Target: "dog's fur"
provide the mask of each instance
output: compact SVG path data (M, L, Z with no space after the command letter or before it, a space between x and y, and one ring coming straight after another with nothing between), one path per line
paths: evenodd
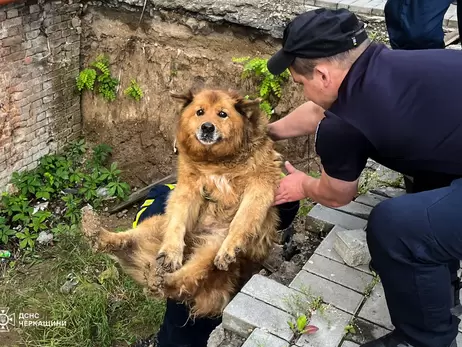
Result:
M245 100L237 92L205 89L199 92L173 96L183 103L176 131L176 145L178 149L178 183L168 200L165 214L153 216L143 221L135 228L126 232L112 233L98 226L97 217L90 210L83 214L83 229L97 250L109 253L118 260L123 270L157 297L168 297L189 303L193 317L220 315L238 288L239 283L247 279L249 269L264 260L273 244L279 219L276 208L272 205L276 188L282 173L280 156L273 148L273 142L267 135L267 118L259 109L260 100Z

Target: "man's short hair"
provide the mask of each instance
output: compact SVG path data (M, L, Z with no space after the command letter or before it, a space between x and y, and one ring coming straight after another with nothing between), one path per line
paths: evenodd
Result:
M291 66L291 67L297 74L302 75L308 78L311 78L314 70L317 65L321 62L327 62L335 64L342 68L349 68L371 43L370 39L366 39L357 47L344 52L339 53L335 55L328 57L313 59L302 58L296 57Z

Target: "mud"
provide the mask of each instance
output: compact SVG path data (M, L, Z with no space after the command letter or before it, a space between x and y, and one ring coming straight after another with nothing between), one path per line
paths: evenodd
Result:
M173 151L174 122L178 112L178 106L169 96L170 91L183 91L195 86L200 86L237 89L245 94L255 93L257 87L253 81L241 79L242 65L233 62L232 58L245 56L266 58L280 47L280 43L271 37L263 36L248 28L212 24L176 14L160 12L154 17L146 16L138 28L139 13L126 12L102 8L88 7L82 21L82 70L101 53L107 54L110 60L110 69L113 76L120 79L116 101L110 102L95 94L84 92L82 102L84 136L92 142L107 143L113 147L113 160L117 161L124 173L124 178L133 186L144 186L171 173L176 163L176 157ZM298 168L305 171L318 170L312 136L279 143L277 148ZM289 80L283 91L283 95L272 121L285 115L304 101L301 89ZM135 77L145 96L138 102L125 96L124 91Z

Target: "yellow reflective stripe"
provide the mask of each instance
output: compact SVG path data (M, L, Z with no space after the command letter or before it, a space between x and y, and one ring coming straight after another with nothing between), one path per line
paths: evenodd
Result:
M150 205L156 200L154 199L149 199L145 200L145 201L141 207L145 207Z
M133 221L133 228L137 228L136 227L138 223L139 219L144 211L148 208L146 207L148 206L144 207L137 213L134 223Z
M147 207L151 205L155 200L156 199L147 199L141 206L141 208L139 212L137 214L134 222L133 223L133 228L135 228L137 226L139 219L144 211L148 208ZM173 190L176 186L176 184L165 184L165 186L169 187L170 190Z

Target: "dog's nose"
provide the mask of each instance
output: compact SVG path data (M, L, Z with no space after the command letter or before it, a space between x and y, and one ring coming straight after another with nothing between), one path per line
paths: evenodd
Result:
M208 122L201 124L201 130L205 133L210 133L214 132L215 128L213 124L209 122Z

